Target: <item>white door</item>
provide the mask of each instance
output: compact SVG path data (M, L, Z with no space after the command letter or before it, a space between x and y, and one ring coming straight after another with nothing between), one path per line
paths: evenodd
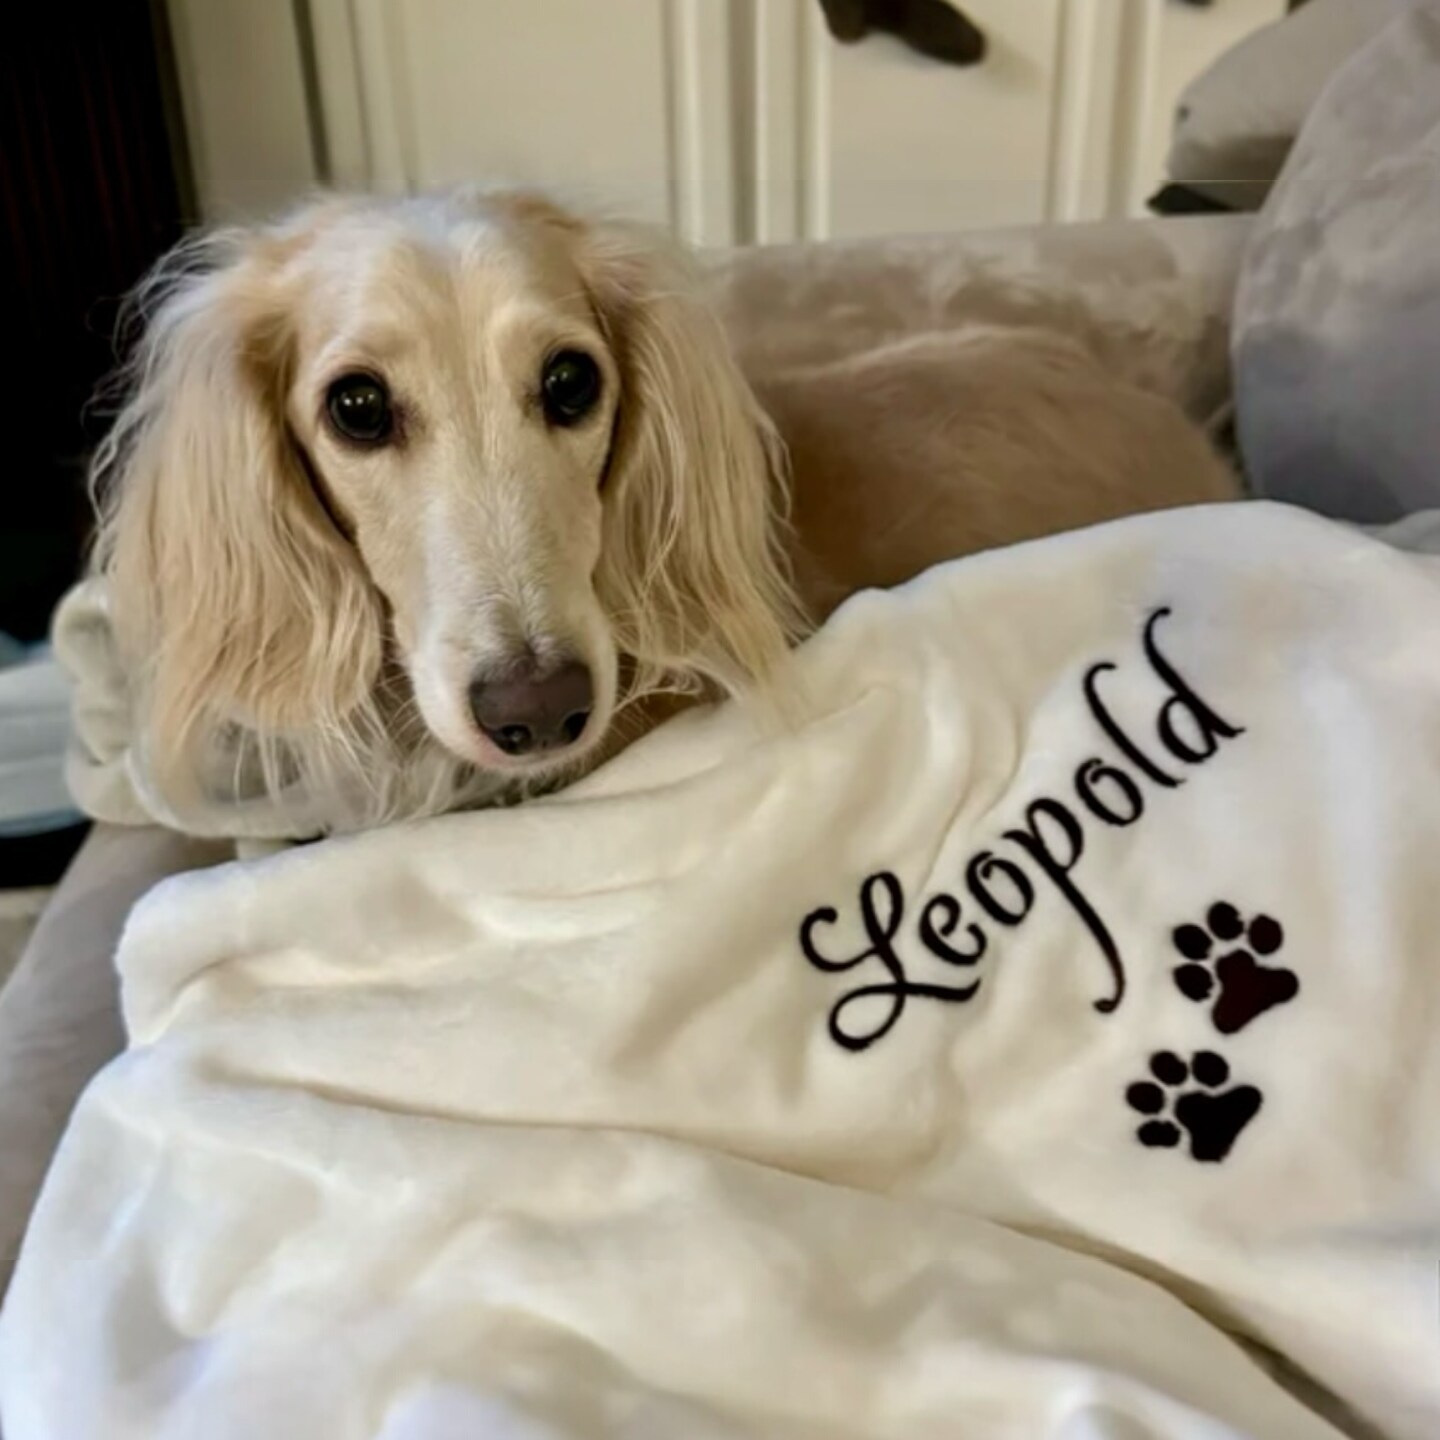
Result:
M964 0L963 11L986 35L988 50L979 65L957 67L920 56L889 36L873 34L856 44L839 44L827 33L818 0L757 0L753 33L744 38L754 76L754 239L774 240L935 231L1038 222L1048 214L1063 0Z
M460 181L512 181L668 225L684 239L706 245L960 230L1139 213L1160 182L1177 93L1220 52L1284 11L1286 0L1215 0L1202 8L1171 0L954 0L985 34L989 50L980 64L959 68L919 56L888 35L842 46L826 30L819 0L305 0L169 0L202 198L209 216L255 213L285 202L317 181L403 192Z
M692 242L730 243L735 237L727 5L709 0L310 0L315 15L317 68L321 76L354 72L354 92L322 90L334 167L349 179L400 192L474 179L540 185L634 216L667 223Z

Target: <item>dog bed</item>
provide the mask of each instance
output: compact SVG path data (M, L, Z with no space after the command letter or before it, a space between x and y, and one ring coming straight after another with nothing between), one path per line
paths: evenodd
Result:
M759 377L978 321L1069 329L1094 311L1119 316L1128 342L1115 364L1178 396L1195 418L1206 418L1227 400L1228 313L1249 220L1245 216L1045 227L987 234L771 247L712 256L718 303L749 374ZM60 887L12 979L0 992L0 1292L5 1288L28 1214L75 1098L103 1062L119 1050L121 1035L112 958L121 923L133 899L168 873L216 863L216 846L133 821L150 818L128 805L123 751L126 722L102 688L78 695L71 784L90 814L101 818ZM1168 317L1143 344L1135 344L1135 316Z
M118 955L130 1047L82 1099L41 1196L0 1323L0 1395L8 1440L348 1437L1115 1437L1431 1437L1440 1431L1435 1299L1440 1252L1440 969L1434 962L1437 903L1440 564L1288 508L1254 503L1138 519L945 566L896 592L858 596L795 658L793 726L732 706L667 726L570 792L519 810L445 817L166 881L133 914Z

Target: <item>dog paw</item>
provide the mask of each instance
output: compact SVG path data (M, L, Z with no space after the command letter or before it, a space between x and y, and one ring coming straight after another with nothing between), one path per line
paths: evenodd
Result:
M1247 921L1235 906L1222 900L1209 907L1203 924L1185 923L1174 930L1171 942L1184 961L1171 972L1176 986L1187 999L1199 1004L1213 999L1211 1019L1220 1034L1235 1034L1267 1011L1295 1000L1300 988L1298 976L1286 967L1264 965L1255 957L1275 955L1284 945L1284 930L1278 921L1267 915L1257 915Z
M1149 1064L1150 1079L1134 1082L1126 1089L1126 1102L1135 1113L1147 1117L1136 1129L1136 1138L1144 1147L1172 1149L1188 1138L1190 1158L1200 1162L1222 1162L1263 1105L1263 1094L1253 1085L1228 1086L1231 1076L1229 1064L1222 1056L1210 1051L1194 1052L1188 1063L1172 1051L1154 1053Z

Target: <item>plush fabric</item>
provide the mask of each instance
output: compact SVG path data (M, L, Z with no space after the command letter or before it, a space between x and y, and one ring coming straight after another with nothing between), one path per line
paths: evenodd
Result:
M132 768L130 692L125 670L115 644L104 586L93 578L79 583L61 601L52 624L55 651L71 685L70 733L65 762L65 780L70 793L85 814L103 823L125 826L151 826L157 819Z
M1331 76L1409 0L1310 0L1304 7L1253 33L1192 80L1179 97L1166 173L1173 182L1270 181L1276 177L1309 111Z
M1435 400L1440 371L1440 0L1419 0L1340 71L1317 103L1255 230L1237 296L1234 337L1238 431L1247 471L1258 493L1296 501L1333 515L1376 523L1440 503L1440 407Z
M1430 1440L1440 1429L1433 1304L1440 1249L1440 971L1432 962L1437 900L1440 566L1295 510L1240 504L1128 521L952 564L896 592L857 597L793 661L797 725L778 731L735 706L666 726L570 792L532 805L375 832L166 883L134 913L119 954L130 1049L83 1098L43 1194L0 1323L0 1398L9 1440L525 1437L1124 1437Z
M1235 281L1252 217L1225 216L1034 227L957 236L949 235L778 246L730 252L714 260L715 297L746 372L759 377L780 368L813 365L925 334L943 333L964 325L1036 326L1071 333L1082 329L1116 372L1178 401L1194 419L1206 423L1229 401L1230 383L1228 340ZM1093 328L1095 313L1116 321L1108 353Z

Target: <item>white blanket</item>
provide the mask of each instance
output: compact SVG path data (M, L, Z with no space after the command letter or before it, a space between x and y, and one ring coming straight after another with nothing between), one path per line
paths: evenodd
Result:
M809 718L773 734L734 707L671 725L571 793L518 810L459 816L323 844L166 883L134 915L119 956L132 1047L83 1098L41 1200L0 1326L0 1399L7 1440L454 1440L576 1437L1045 1440L1440 1435L1440 657L1440 568L1345 529L1274 506L1238 506L1131 521L942 568L899 592L857 598L795 660Z

